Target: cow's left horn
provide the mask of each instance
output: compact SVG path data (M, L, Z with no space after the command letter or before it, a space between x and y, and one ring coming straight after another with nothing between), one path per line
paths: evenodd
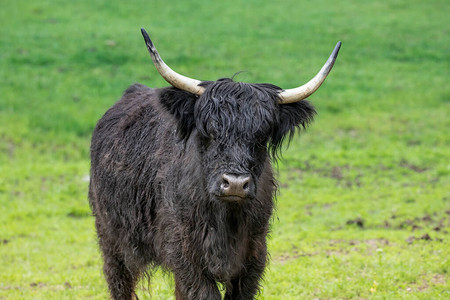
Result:
M145 41L148 50L150 54L154 64L156 68L162 77L170 84L175 87L189 92L197 95L201 95L204 91L204 87L199 86L201 81L187 77L177 73L167 66L161 58L159 54L154 46L145 29L141 28L141 31Z
M279 93L280 104L283 104L297 102L306 98L315 92L321 85L331 70L334 64L340 48L341 46L341 42L338 42L335 47L333 51L325 64L319 72L315 77L305 84L299 87L285 90Z

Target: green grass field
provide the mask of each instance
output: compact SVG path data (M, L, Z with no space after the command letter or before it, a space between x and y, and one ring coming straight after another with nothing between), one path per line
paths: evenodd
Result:
M269 244L271 259L259 299L449 299L450 161L450 26L448 20L450 6L447 0L331 1L199 1L123 1L3 0L0 12L0 299L107 299L108 295L87 196L90 136L96 122L131 83L139 82L156 88L167 85L153 67L140 33L140 27L146 27L165 61L178 72L199 79L212 80L244 70L235 80L250 82L270 82L288 89L308 81L321 68L338 39L343 43L336 65L324 85L310 98L320 113L309 130L294 139L278 165L280 188ZM157 273L151 284L151 299L173 299L173 284L170 277ZM150 297L141 289L142 300Z

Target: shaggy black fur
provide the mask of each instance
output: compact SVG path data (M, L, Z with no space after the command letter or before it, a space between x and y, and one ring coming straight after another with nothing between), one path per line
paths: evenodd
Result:
M217 283L223 283L226 288L225 299L252 299L258 291L267 258L266 242L276 186L270 160L276 156L285 137L291 138L297 126L305 127L312 120L316 110L305 100L292 104L279 105L277 95L281 88L267 84L251 84L234 82L230 79L221 79L214 82L204 82L205 92L199 97L175 88L153 89L137 84L130 87L123 96L99 121L93 133L91 149L91 172L89 192L90 203L96 219L96 226L104 261L104 271L113 299L132 299L136 282L149 266L161 266L174 273L177 299L221 299ZM224 201L217 197L218 179L223 173L234 174L250 174L256 192L239 202Z

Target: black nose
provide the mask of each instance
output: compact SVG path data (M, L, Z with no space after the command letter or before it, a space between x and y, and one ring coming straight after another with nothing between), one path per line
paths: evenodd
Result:
M253 188L253 185L251 181L251 177L248 175L223 174L221 177L220 192L221 196L245 198L250 194Z

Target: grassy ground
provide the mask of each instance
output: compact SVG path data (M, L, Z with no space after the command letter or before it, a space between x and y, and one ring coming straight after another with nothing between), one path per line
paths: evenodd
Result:
M280 189L270 242L271 261L259 299L365 298L382 299L449 299L450 164L449 49L448 1L391 0L387 1L266 1L178 1L170 4L166 1L49 1L4 0L0 14L0 299L106 299L107 291L101 271L101 262L87 199L88 152L90 135L96 122L129 84L139 82L155 87L166 86L152 66L139 31L140 27L147 28L164 59L176 70L191 77L211 80L245 70L236 80L251 82L269 82L288 88L301 84L314 75L325 61L337 40L342 40L343 46L335 68L325 84L311 99L320 113L310 130L294 140L278 165ZM151 283L153 299L172 298L173 285L170 278L157 274Z

